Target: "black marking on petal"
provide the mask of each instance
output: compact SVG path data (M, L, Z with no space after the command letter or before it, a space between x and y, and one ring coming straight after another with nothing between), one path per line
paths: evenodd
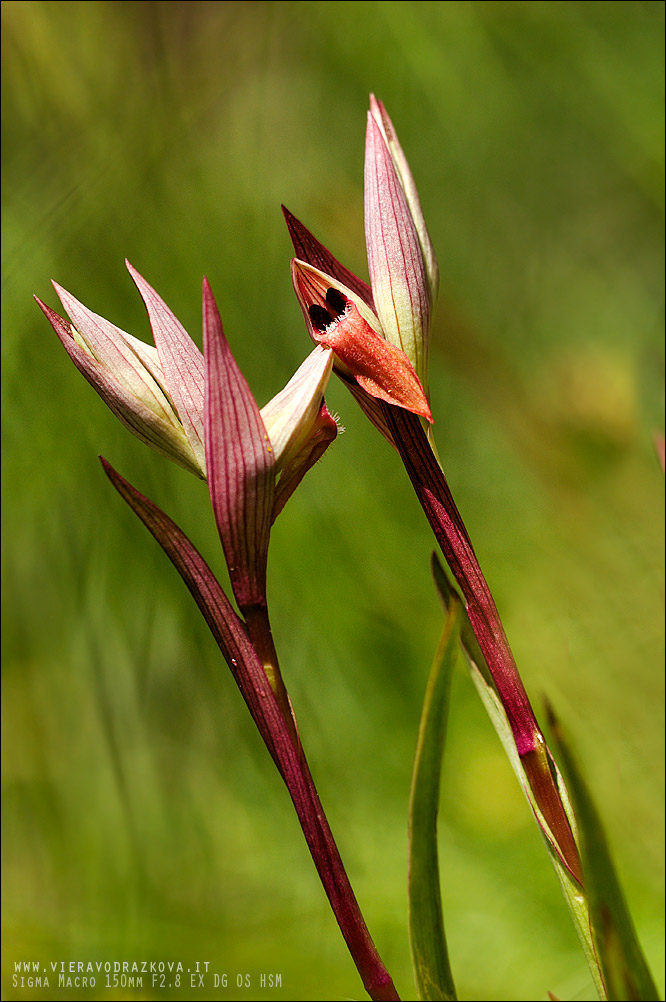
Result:
M309 314L314 328L320 332L324 331L331 322L331 317L324 307L317 304L313 304L308 309Z
M326 300L329 305L334 311L336 316L339 316L346 311L347 303L345 297L340 292L334 288L329 288L326 293Z

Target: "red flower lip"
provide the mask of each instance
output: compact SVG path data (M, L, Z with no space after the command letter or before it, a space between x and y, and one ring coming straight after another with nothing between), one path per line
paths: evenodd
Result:
M369 306L350 289L303 261L294 258L292 262L292 279L307 324L314 341L332 350L337 361L337 371L348 380L353 380L370 396L413 412L433 423L426 394L413 366L404 352L380 335L381 325Z

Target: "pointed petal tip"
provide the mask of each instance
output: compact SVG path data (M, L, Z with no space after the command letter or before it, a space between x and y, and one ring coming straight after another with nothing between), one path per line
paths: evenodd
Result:
M98 458L105 474L112 484L117 490L126 485L129 486L127 481L118 472L113 466L103 455L99 454Z
M157 295L152 287L147 281L131 263L128 259L125 259L125 264L128 271L138 289L141 296L145 304L146 302L145 293L153 293Z
M125 258L124 261L126 267L135 284L139 287L139 282L145 282L145 281L136 268L131 263L128 258Z
M33 298L44 314L49 321L53 324L51 317L54 316L54 317L59 316L37 295L33 293ZM58 317L58 319L62 321L62 318Z
M385 142L390 146L391 141L396 139L394 126L390 118L382 101L371 94L370 99L370 107L369 114L373 119Z
M69 322L44 302L35 294L34 299L42 311L67 350L67 346L66 341L71 341L72 337Z
M136 269L126 257L125 262L126 267L145 302L146 302L145 293L151 293L157 297L162 302L163 302L155 290L137 269Z
M38 296L34 294L33 298L49 321L53 324L52 318L57 318L58 321L65 323L64 319L59 316L55 311Z
M388 127L391 129L393 128L391 120L386 110L386 108L382 100L371 94L370 99L370 105L373 112L378 117L382 127L384 128Z
M142 286L147 289L151 289L150 285L147 281L135 267L131 263L128 259L125 259L125 265L133 280L141 293L142 291Z
M69 303L71 307L81 307L86 313L89 312L85 306L76 299L76 297L54 280L52 280L52 285L61 302L62 305L69 315L70 311L67 304Z
M298 230L301 225L293 213L281 202L280 208L291 239L293 244L298 236Z
M281 203L281 211L285 222L289 231L290 235L293 238L298 235L298 230L305 230L305 228L291 211L285 205Z
M215 336L220 337L226 340L223 331L223 326L218 306L211 286L206 276L204 276L202 282L202 293L204 340L204 346L208 345L211 336Z
M81 306L85 310L86 308L67 290L54 280L50 281L63 307L69 316L70 311L67 305L68 301L73 306Z
M425 408L420 412L414 412L419 414L427 420L430 425L434 424L434 419L431 412L429 404L426 403Z

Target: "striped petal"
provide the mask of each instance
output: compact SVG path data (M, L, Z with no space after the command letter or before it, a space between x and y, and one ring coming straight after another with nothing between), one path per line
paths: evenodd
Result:
M127 260L126 265L142 297L148 313L154 340L163 372L167 390L176 408L193 451L203 468L205 457L203 419L204 384L205 380L203 356L189 335L162 299Z
M204 278L203 299L204 352L206 368L204 410L205 447L209 489L215 518L225 554L233 590L241 612L266 605L266 565L275 489L275 456L257 404L232 354L223 332L221 320L209 283Z
M69 323L35 296L36 301L46 316L69 356L82 374L117 417L137 438L204 480L205 471L192 450L182 425L153 373L159 374L156 360L152 359L152 372L142 364L140 356L145 348L146 358L150 361L150 346L144 344L142 349L132 348L132 343L143 344L89 311L64 290L56 287L79 327Z
M428 346L431 307L430 293L420 241L407 198L383 133L373 114L369 112L366 135L365 180L365 222L368 263L375 307L386 339L406 353L423 384L427 386Z
M381 132L392 159L416 229L424 261L430 296L430 303L433 304L437 295L439 283L439 270L434 250L423 214L417 189L408 163L398 139L392 122L382 102L370 94L370 112Z
M333 365L333 351L317 345L287 384L261 411L261 418L268 433L275 457L276 470L280 470L294 460L309 438L320 411L324 393Z
M176 420L174 409L163 390L164 377L155 348L138 340L87 308L65 289L53 282L54 287L73 325L72 334L77 343L106 369L114 375L117 381L159 416L168 421Z
M316 419L311 426L308 436L302 444L298 453L284 465L276 489L273 512L274 522L305 475L322 456L328 447L334 440L338 433L338 423L330 413L322 400Z

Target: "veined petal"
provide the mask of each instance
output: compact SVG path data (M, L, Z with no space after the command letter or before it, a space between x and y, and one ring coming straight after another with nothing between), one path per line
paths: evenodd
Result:
M38 304L46 316L71 359L82 374L118 418L137 438L204 480L206 470L200 466L181 425L166 399L167 411L162 412L146 403L142 395L137 395L126 380L120 381L116 372L108 367L109 355L105 356L104 362L95 357L85 340L76 341L73 326L35 296ZM133 387L140 378L135 372L130 382ZM152 376L146 374L146 380L152 380Z
M338 434L338 425L334 417L330 415L325 403L322 401L317 416L309 431L308 437L304 440L298 453L289 461L284 466L277 484L273 510L273 522L275 520L307 472L320 458Z
M292 280L311 335L316 342L332 349L341 365L341 375L354 377L359 385L372 396L406 409L432 420L427 398L413 366L404 352L381 336L377 319L364 302L345 286L302 261L292 260Z
M232 354L223 332L221 319L208 281L203 279L203 319L206 371L205 394L205 440L208 483L215 518L225 554L233 590L240 609L245 615L247 608L266 606L266 564L275 488L275 456L257 404Z
M439 284L439 270L434 250L423 214L416 186L406 158L399 142L392 122L382 102L370 94L370 112L381 131L397 172L418 236L423 256L429 288L431 307L436 297Z
M261 411L261 418L268 433L275 457L276 471L282 469L296 457L309 437L322 405L323 394L332 369L333 351L317 345L283 389Z
M331 276L347 288L353 291L370 309L374 309L372 291L366 283L338 261L288 209L283 204L282 209L294 249L296 258L301 259L322 272Z
M154 348L152 358L149 346L139 341L87 308L65 289L53 282L54 287L72 323L74 339L104 368L109 371L122 386L165 421L177 422L177 417L171 404L162 389L163 377Z
M191 446L201 466L205 468L205 454L203 420L205 375L203 356L189 335L162 299L127 260L126 265L142 297L148 313L154 340L165 381L165 387L176 408Z
M405 194L382 131L372 114L368 113L365 166L365 222L368 262L375 307L387 340L402 349L412 363L423 384L427 386L428 346L430 315L430 296L421 245Z

